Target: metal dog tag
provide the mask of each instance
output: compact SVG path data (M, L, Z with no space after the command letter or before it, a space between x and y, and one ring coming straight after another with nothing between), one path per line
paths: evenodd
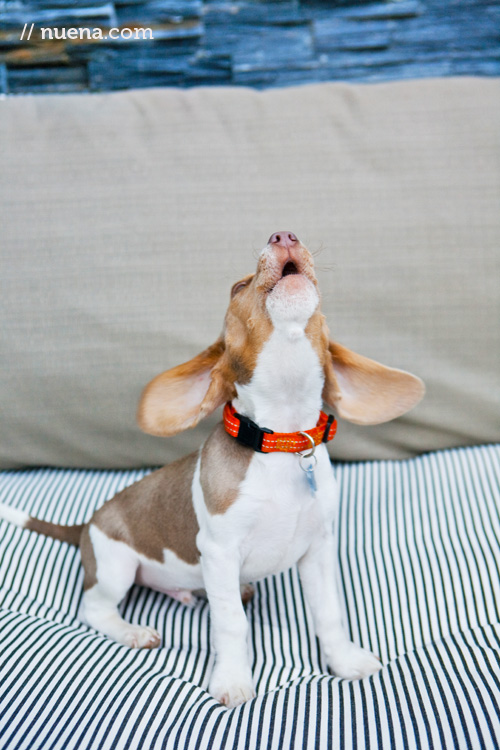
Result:
M307 481L312 493L315 494L317 490L317 484L315 476L313 464L312 463L306 468L302 467L305 473Z
M312 437L306 433L302 432L300 433L309 440L311 444L311 450L307 453L298 453L300 468L305 472L307 482L312 493L315 494L317 490L317 484L314 471L317 464L317 457L314 455L316 446ZM303 463L309 459L311 459L307 466Z

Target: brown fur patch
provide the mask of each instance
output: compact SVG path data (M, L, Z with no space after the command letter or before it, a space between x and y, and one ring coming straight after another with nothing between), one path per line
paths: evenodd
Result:
M194 472L198 457L197 451L156 471L117 494L96 512L91 521L109 538L123 542L148 558L163 563L165 549L171 550L181 559L190 564L198 564L200 555L195 542L199 528L192 501L191 489Z
M85 525L65 526L44 521L36 518L30 517L23 528L34 531L45 536L77 546L80 544L80 538Z
M317 354L325 375L322 397L324 402L332 407L336 404L341 397L340 389L335 375L329 348L330 344L330 338L329 331L325 316L323 315L318 307L306 326L306 333L314 349Z
M329 349L336 380L340 387L341 397L334 403L339 416L355 424L378 424L397 418L411 409L423 398L425 391L424 383L417 377L405 371L385 366L362 355L358 354L335 342L329 341Z
M260 295L256 294L253 287L256 283L254 276L249 285L236 294L230 304L226 315L224 336L226 345L226 356L230 366L232 383L236 382L242 385L249 382L253 374L258 357L266 341L270 338L273 328L272 323L265 307L265 302Z
M224 427L221 423L214 430L203 446L201 456L200 481L207 507L212 515L225 513L235 500L238 494L240 485L244 478L253 455L253 450L240 444L225 431Z
M194 426L206 414L201 414L201 405L206 398L215 403L214 409L225 401L225 393L220 395L220 403L216 403L218 395L213 393L212 371L224 353L226 347L221 336L217 341L191 360L164 372L155 377L144 389L138 406L137 419L141 429L153 435L162 436L173 435L180 431Z

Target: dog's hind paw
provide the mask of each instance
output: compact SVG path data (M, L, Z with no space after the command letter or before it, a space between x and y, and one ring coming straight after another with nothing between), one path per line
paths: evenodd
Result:
M370 652L362 648L351 642L347 641L336 648L335 656L331 657L328 661L329 666L334 675L346 679L354 680L364 678L376 673L382 669L382 664L379 658Z
M150 649L158 647L161 642L161 637L158 631L150 627L144 626L129 625L124 632L122 638L122 642L126 645L132 648L137 648Z

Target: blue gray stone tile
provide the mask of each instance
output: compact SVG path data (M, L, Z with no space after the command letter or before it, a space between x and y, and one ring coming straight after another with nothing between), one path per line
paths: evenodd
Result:
M365 82L450 75L500 76L500 0L287 0L52 0L0 0L0 92L96 91L149 86L246 85L261 88L334 80ZM56 28L59 34L68 27L100 29L103 39L41 39L40 27ZM109 28L132 29L137 26L151 30L152 39L109 39ZM20 38L23 29L32 29L30 40Z
M0 94L4 94L8 93L7 80L7 68L5 64L0 64Z

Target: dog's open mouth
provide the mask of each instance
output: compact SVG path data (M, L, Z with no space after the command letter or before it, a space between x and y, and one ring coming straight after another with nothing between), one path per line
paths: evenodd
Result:
M288 261L285 265L282 271L282 278L288 275L295 274L299 274L299 271L293 261Z
M268 289L268 293L272 292L281 281L286 277L293 275L301 276L302 275L301 271L295 262L291 260L286 262L281 271L281 275L278 276L279 271L280 270L276 269L276 275L271 285Z

